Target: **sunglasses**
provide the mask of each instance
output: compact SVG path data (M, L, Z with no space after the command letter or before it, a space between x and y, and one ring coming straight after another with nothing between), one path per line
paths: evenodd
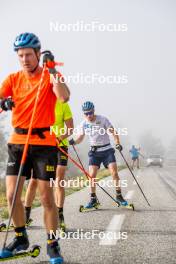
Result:
M89 111L91 112L84 112L84 115L88 116L89 115L93 115L94 113L94 111Z

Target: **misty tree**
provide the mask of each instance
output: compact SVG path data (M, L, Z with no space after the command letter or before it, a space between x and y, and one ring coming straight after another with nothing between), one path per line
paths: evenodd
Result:
M165 154L165 149L162 142L160 138L155 137L150 131L143 133L139 138L139 142L141 149L142 152L145 153L146 156L153 154L158 154L162 156Z

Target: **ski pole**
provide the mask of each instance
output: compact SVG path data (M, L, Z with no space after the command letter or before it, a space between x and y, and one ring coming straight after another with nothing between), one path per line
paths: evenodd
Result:
M136 179L136 178L133 173L131 169L124 156L122 152L123 151L119 151L128 168L130 172L138 186L140 190L148 205L151 206L149 202L148 201L148 200L145 195L137 180Z
M44 73L46 69L46 68L45 64L43 69L39 85L37 91L36 97L32 114L30 122L27 136L23 151L23 152L20 164L19 171L17 176L17 180L14 193L13 196L11 208L6 232L3 245L3 251L4 249L5 248L9 231L9 229L13 213L14 209L15 201L16 203L16 198L19 186L20 180L21 175L22 177L23 170L25 163L27 155L27 153L29 145L29 141L32 131L32 129L34 118L36 111L39 97L42 84L44 76Z
M73 148L77 156L80 163L80 164L73 159L70 155L59 146L59 143L62 143L64 145L61 140L56 139L56 140L58 144L58 146L57 146L61 152L67 156L80 170L84 173L87 178L88 179L92 179L92 177L90 175L85 169L79 157L75 147L74 145L74 148ZM94 183L105 192L116 204L118 204L119 207L121 205L115 200L113 196L112 196L101 186L96 182Z

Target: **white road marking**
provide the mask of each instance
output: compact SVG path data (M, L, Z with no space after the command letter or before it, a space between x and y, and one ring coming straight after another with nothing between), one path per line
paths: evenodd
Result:
M130 190L132 191L128 191L124 198L126 199L124 200L128 200L132 199L133 193L134 195L134 190Z
M114 215L106 229L106 233L105 231L103 238L100 239L99 245L116 245L117 241L120 237L120 233L121 227L125 218L125 215Z

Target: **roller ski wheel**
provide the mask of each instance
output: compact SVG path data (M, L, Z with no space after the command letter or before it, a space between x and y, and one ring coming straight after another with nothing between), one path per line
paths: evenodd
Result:
M40 249L41 247L37 245L33 245L30 251L31 253L31 257L35 258L35 257L39 256L40 252Z
M85 206L81 205L80 204L79 212L87 212L99 209L100 205L100 203L96 203L92 208L86 208Z
M11 260L15 259L22 258L30 256L30 257L35 258L38 256L39 256L40 252L40 246L37 245L33 245L31 249L31 250L19 252L15 254L14 254L11 252L7 250L1 250L0 253L0 262L7 261L7 260Z

